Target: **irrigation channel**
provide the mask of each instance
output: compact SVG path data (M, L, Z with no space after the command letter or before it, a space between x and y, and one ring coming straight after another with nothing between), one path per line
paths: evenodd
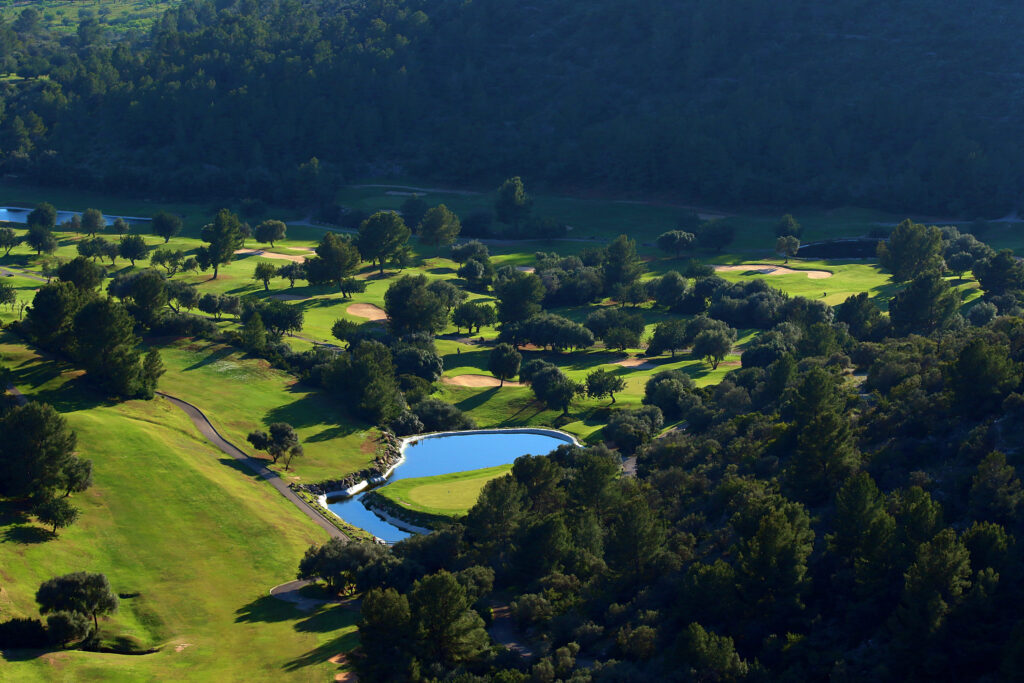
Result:
M434 476L481 469L512 463L520 456L548 454L562 444L579 444L571 435L557 430L524 428L520 429L482 430L463 432L449 432L409 437L402 442L403 458L384 481L383 486L398 480ZM410 536L408 528L399 528L397 520L386 519L379 513L367 508L362 501L370 483L365 486L356 486L357 491L328 493L326 497L327 508L341 519L365 530L387 543L394 543Z

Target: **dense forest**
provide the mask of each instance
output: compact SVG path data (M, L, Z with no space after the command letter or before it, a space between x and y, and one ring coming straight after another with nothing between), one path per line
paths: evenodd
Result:
M654 194L687 201L735 205L854 204L970 217L1002 215L1014 208L1024 173L1019 148L1006 142L1022 139L1021 54L1015 43L1024 25L1024 8L995 0L887 3L865 0L772 2L681 0L674 3L559 0L530 4L506 0L315 0L188 0L161 17L148 36L112 38L94 21L83 22L76 35L49 33L30 9L0 31L0 121L0 163L4 172L52 183L181 196L203 194L307 204L329 200L335 183L369 175L408 175L455 183L496 182L513 172L549 189Z

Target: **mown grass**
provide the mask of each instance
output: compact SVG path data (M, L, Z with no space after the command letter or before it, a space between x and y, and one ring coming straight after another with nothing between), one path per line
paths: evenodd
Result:
M110 403L93 393L74 370L54 362L45 362L5 332L0 338L0 351L16 385L29 397L56 405L78 435L78 454L93 460L95 486L72 499L81 510L80 520L53 539L11 502L0 502L0 566L4 582L0 594L0 619L37 615L34 594L39 583L55 575L81 570L105 572L116 592L139 595L121 600L120 611L102 625L103 637L131 636L143 647L161 648L156 654L133 656L67 651L4 651L0 677L6 681L81 680L328 680L339 668L326 660L355 646L354 614L333 606L307 615L267 595L272 586L292 579L299 559L309 544L326 540L321 530L276 492L201 439L185 415L162 399Z
M66 34L75 34L80 20L88 14L96 18L105 29L118 33L130 31L146 31L162 13L178 4L179 0L37 0L32 5L40 13L42 25L50 30ZM15 20L28 3L20 2L8 2L0 6L0 17L8 22Z
M436 476L399 480L377 490L379 494L408 509L433 515L456 516L464 514L475 504L484 485L489 481L505 474L511 470L512 465L501 465L495 467Z

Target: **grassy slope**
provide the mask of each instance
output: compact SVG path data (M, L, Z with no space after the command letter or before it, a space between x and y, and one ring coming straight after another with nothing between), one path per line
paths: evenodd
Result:
M3 680L328 680L337 667L326 662L329 657L354 645L354 614L333 607L307 616L266 595L271 586L291 579L303 551L310 543L325 541L321 531L267 485L258 481L200 439L185 415L162 400L106 404L75 380L76 372L61 372L55 363L44 363L5 334L0 348L19 388L34 398L55 404L79 435L79 454L94 461L95 487L73 499L83 512L78 522L53 540L6 505L0 559L3 587L0 593L0 618L36 614L33 594L40 582L55 575L82 569L107 573L116 592L140 592L140 597L122 600L120 612L102 626L105 636L132 635L145 645L161 647L161 652L140 657L78 652L7 652L3 666Z
M105 27L115 32L134 30L147 30L164 11L178 4L178 0L37 0L31 3L42 16L41 21L44 26L60 33L74 34L77 30L79 15L88 10ZM27 3L10 3L8 7L0 7L0 16L7 21L13 21L24 8Z
M403 506L413 510L431 514L453 516L464 514L476 501L483 486L489 481L503 475L511 470L512 465L501 465L495 467L431 477L414 478L397 481L377 490L379 494Z

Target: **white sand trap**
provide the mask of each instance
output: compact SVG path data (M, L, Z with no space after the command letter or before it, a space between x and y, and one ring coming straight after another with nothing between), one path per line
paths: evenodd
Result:
M285 260L297 263L304 263L306 259L304 256L279 254L274 252L269 252L262 250L247 248L235 250L234 254L252 255L261 256L267 258L274 259Z
M535 271L535 267L527 266L517 266L516 270L521 271L519 272L534 273Z
M742 265L718 265L714 266L714 270L718 272L743 272L752 271L764 275L806 274L809 279L825 279L830 277L834 274L828 271L814 270L796 270L782 266L775 266L767 264L744 264Z
M468 374L451 377L442 377L442 382L449 385L465 387L497 387L501 384L499 379L493 376L481 375ZM521 386L520 382L514 382L506 379L505 386Z
M385 311L376 305L361 303L353 303L345 311L351 315L373 321L383 321L387 319L387 315Z
M656 364L641 358L628 358L615 362L614 364L624 367L634 369L650 369L656 367Z

